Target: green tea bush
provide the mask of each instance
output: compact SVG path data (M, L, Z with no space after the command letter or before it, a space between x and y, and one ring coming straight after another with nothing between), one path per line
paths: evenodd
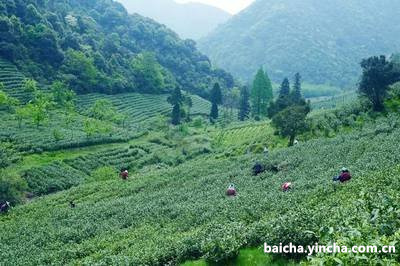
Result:
M24 192L26 191L27 187L25 180L24 180L18 175L14 173L11 173L5 170L0 170L0 203L3 202L8 201L13 205L20 203L23 201Z
M14 149L13 145L12 145L8 143L4 143L0 142L0 169L3 168L4 168L16 162L20 159L20 157Z
M340 134L335 137L316 139L301 143L293 147L270 151L269 157L258 155L244 155L215 159L215 154L187 161L177 166L141 173L124 183L120 179L82 184L64 191L38 199L29 204L15 208L12 215L0 218L1 240L0 264L22 265L29 264L105 265L110 264L145 265L174 265L189 259L202 258L220 263L226 258L235 256L241 248L251 245L260 246L265 242L274 245L290 241L300 244L309 244L315 241L322 245L334 242L350 245L384 245L392 243L397 247L399 242L399 203L400 147L400 128L396 125L389 132L376 133L377 125L388 122L383 120L378 123L369 123L361 129ZM351 254L320 254L309 258L301 257L304 263L336 265L338 260L344 265L364 264L379 265L397 265L399 254L366 254L362 257ZM346 184L332 185L332 178L344 165L353 173L353 179ZM265 165L279 165L279 171L267 171L256 177L252 176L251 169L255 161L260 161ZM142 148L151 151L148 158L167 147L149 143ZM234 182L238 195L232 199L225 196L226 187ZM293 182L293 190L284 194L280 188L282 182ZM67 204L73 198L78 207L71 209Z
M92 173L91 173L90 177L87 178L87 181L90 182L106 181L116 179L118 178L118 170L117 172L115 168L109 166L105 166L97 169Z
M36 167L28 170L24 172L22 176L26 181L29 188L29 192L33 193L36 196L53 193L62 190L67 189L73 186L77 185L86 179L86 175L83 173L61 162L56 161L48 165L40 167Z

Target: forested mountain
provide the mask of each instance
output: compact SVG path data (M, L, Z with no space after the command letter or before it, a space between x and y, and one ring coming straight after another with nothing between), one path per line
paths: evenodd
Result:
M228 13L215 7L198 3L178 3L173 0L116 0L125 6L129 12L138 14L149 17L157 21L166 25L175 31L183 38L198 39L205 36L213 30L219 25L227 21L232 16Z
M209 59L197 50L193 41L180 39L174 32L150 19L137 15L129 15L122 5L111 0L84 1L80 0L56 0L52 1L30 0L9 0L0 2L0 57L16 64L23 72L44 83L55 80L62 80L79 93L97 92L114 93L133 91L157 93L169 90L179 84L186 90L207 97L207 92L216 80L224 87L230 87L234 84L231 75L222 70L212 68Z
M256 2L221 26L208 36L200 41L199 48L212 58L218 66L223 67L245 80L250 78L262 64L274 82L280 82L285 76L300 72L306 81L310 83L345 86L355 83L360 73L359 63L362 58L377 54L390 54L400 50L399 38L400 34L400 2L396 0L375 1L371 0L334 0L330 1L310 0L295 1L291 0L257 0Z

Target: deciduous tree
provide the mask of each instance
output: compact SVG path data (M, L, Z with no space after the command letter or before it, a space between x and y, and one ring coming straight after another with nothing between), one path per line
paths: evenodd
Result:
M361 65L363 71L360 84L358 90L360 94L366 96L371 102L373 106L373 110L378 112L384 110L384 100L387 95L389 85L390 85L400 80L400 73L395 68L393 63L387 60L385 56L375 56L367 59L362 60Z
M295 137L306 130L306 117L309 112L309 108L306 106L292 106L285 109L274 116L272 120L273 125L277 128L279 134L285 137L289 137L289 146L292 146L294 143Z

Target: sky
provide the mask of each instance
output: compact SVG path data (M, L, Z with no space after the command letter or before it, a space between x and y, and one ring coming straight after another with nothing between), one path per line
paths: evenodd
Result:
M174 0L177 2L182 3L193 2L197 2L215 6L225 10L231 14L235 14L239 12L251 4L254 0Z

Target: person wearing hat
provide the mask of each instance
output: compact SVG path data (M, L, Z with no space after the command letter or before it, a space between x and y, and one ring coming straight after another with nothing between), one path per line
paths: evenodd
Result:
M234 184L230 184L226 192L227 196L236 196L236 190Z
M290 182L284 182L286 183L282 184L281 188L283 192L288 192L292 187L292 183Z
M0 213L7 213L11 206L9 202L7 200L6 202L2 204L1 202L0 205Z
M127 180L129 176L129 173L127 169L121 169L120 175L123 180Z
M350 173L348 169L345 167L344 166L341 170L341 174L338 176L333 178L333 181L338 181L342 183L346 182L350 180L352 178Z

